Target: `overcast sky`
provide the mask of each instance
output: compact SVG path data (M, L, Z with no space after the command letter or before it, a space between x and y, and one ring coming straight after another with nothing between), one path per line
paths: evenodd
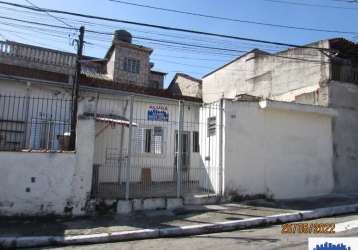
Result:
M304 3L309 5L300 5L264 0L169 0L126 0L131 2L167 8L252 21L313 28L347 31L357 31L358 17L358 4L341 2L336 0L282 0L297 3ZM356 41L358 36L351 34L344 34L286 29L234 22L217 20L194 16L171 13L121 4L105 0L30 0L39 7L58 9L96 15L169 26L206 31L280 42L302 44L334 37L343 37ZM185 72L196 77L200 77L235 57L241 54L237 52L223 53L219 51L210 51L199 49L187 49L150 43L146 41L134 40L135 43L155 48L151 58L155 65L155 69L169 73L166 79L166 84L168 84L176 71ZM230 48L246 51L256 47L273 52L284 48L274 46L196 36L175 32L171 32L127 25L90 20L90 21L108 26L85 24L86 28L100 31L111 32L116 29L126 29L136 36L174 41L183 43L204 44L208 46ZM75 52L75 48L71 44L68 31L57 32L45 31L37 32L33 29L25 29L20 26L13 26L13 21L0 20L0 32L2 38ZM86 34L86 41L85 54L90 56L103 57L110 44L111 37L107 36L100 37ZM45 14L37 15L25 12L16 12L12 9L4 9L4 5L0 5L0 15L2 16L32 20L53 24L64 25L59 21ZM69 24L79 28L80 22L65 20ZM28 4L25 0L14 0L9 2ZM79 20L79 18L64 16L63 17ZM321 6L307 6L312 4ZM336 6L340 8L334 8L329 6Z

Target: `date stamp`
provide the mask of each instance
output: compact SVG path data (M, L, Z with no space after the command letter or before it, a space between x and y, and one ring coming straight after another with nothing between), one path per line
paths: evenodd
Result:
M334 234L335 232L335 224L333 223L286 223L288 224L283 224L281 227L281 233L284 234Z

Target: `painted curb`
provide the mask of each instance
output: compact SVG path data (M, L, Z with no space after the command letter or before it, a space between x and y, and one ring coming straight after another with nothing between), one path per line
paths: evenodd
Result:
M130 231L107 233L103 233L88 235L64 236L31 236L9 237L0 237L0 248L16 248L35 247L55 245L68 245L87 244L113 242L164 237L185 236L230 231L240 229L245 229L259 226L313 219L343 214L358 212L358 204L348 205L316 209L311 211L303 211L260 217L245 219L241 220L221 222L208 224L193 225L168 228L154 229L147 229Z

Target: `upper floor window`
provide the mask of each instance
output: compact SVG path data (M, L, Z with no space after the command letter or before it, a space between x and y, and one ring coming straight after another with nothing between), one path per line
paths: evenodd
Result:
M134 73L138 74L140 70L140 61L136 59L126 57L124 60L123 66L123 70L127 72Z

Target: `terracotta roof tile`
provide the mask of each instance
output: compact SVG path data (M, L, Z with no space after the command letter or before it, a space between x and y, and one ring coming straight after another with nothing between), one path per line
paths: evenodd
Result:
M163 89L159 89L146 87L130 84L120 83L108 80L95 78L91 77L81 74L80 81L80 85L106 89L112 89L137 94L149 95L153 96L162 97L180 100L184 100L196 102L202 102L202 99L193 97L183 96L177 96L173 95L170 91ZM69 81L69 76L65 74L59 73L50 72L36 69L32 69L19 66L10 65L6 64L0 64L0 74L6 75L13 76L36 79L48 81L68 83Z

